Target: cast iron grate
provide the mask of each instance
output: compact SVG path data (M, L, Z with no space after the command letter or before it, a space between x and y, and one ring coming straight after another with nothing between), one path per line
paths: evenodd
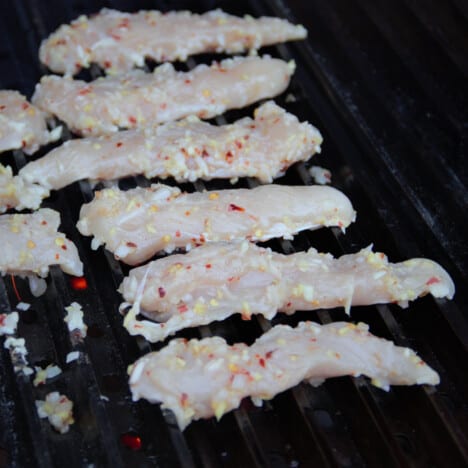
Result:
M419 4L415 0L346 2L342 0L299 2L251 0L227 1L60 1L8 0L0 20L0 87L16 89L30 96L39 77L45 72L36 59L39 42L60 24L104 6L130 11L143 8L205 10L220 7L233 14L268 14L299 19L309 29L309 41L264 49L272 55L296 60L298 68L289 90L276 101L299 117L315 124L326 137L322 155L290 169L277 183L311 184L307 168L318 163L332 170L333 185L345 191L358 211L358 221L343 235L336 229L301 234L292 242L275 241L268 244L286 252L314 247L337 255L358 250L372 242L395 261L412 256L429 256L446 267L459 287L453 303L425 298L403 311L393 305L354 309L351 320L367 322L375 334L415 348L441 375L442 383L438 388L396 388L387 394L371 386L365 379L339 378L314 389L304 384L276 397L259 409L246 402L216 424L213 420L194 422L182 435L171 414L145 402L132 403L126 385L126 366L143 354L158 347L128 336L116 311L121 299L115 291L127 270L101 249L92 252L89 239L81 237L74 228L81 204L93 198L90 183L82 181L58 192L43 203L62 213L62 229L76 243L84 264L88 288L77 291L59 269L52 269L45 296L33 300L24 281L16 280L21 297L34 308L20 318L19 335L26 338L30 364L56 363L66 371L45 387L35 389L28 379L14 374L7 350L0 351L0 465L18 466L354 466L462 466L468 462L467 371L468 324L466 318L466 291L467 251L463 241L464 223L460 216L467 203L465 156L467 134L466 55L468 11L461 1ZM34 400L57 388L75 402L76 422L67 435L59 435L36 415ZM257 318L247 323L234 316L224 322L180 333L187 337L220 334L229 340L251 342L272 324ZM82 344L70 337L63 321L63 308L74 300L82 303L89 334ZM306 319L323 322L347 319L342 309L275 317L273 323L294 323ZM0 308L8 311L18 303L9 278L0 281ZM18 169L28 161L20 150L3 155L2 162ZM228 187L223 181L183 185L186 191ZM216 122L231 121L252 113L253 107L228 113ZM149 183L141 177L121 181L122 189ZM66 366L65 357L73 349L81 352L79 360ZM216 57L201 56L188 60L187 67ZM242 179L235 186L252 187L256 181ZM92 69L88 77L98 76L99 69Z

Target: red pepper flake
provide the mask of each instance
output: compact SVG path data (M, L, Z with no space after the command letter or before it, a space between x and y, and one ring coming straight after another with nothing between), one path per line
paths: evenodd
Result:
M133 242L126 242L126 245L131 248L136 248L137 246L138 245Z
M67 42L66 39L63 38L61 39L56 40L54 45L66 45Z
M120 148L123 144L122 142L117 142L116 145L116 147Z
M25 110L29 108L29 104L25 102L26 103L23 103L21 107L22 107L23 110Z
M55 255L55 259L58 261L60 257L60 256L57 252Z
M128 28L129 26L129 18L123 18L117 26L119 28Z
M137 119L133 116L129 116L128 119L129 122L134 125L137 123Z
M0 327L5 325L6 314L0 314Z
M227 151L229 152L226 152L225 159L229 164L233 162L232 161L234 157L232 152L231 151Z
M47 225L48 224L47 221L43 220L41 223L41 225Z
M165 110L167 107L167 103L162 103L160 106L161 109Z
M191 80L189 79L185 79L184 82L186 84L190 84L191 82Z
M175 233L175 237L179 238L181 237L181 233L180 230L177 230Z
M251 320L251 313L246 311L242 311L241 314L241 318L243 321L247 321Z
M236 139L235 143L238 149L241 149L243 146L241 142L237 140Z
M20 303L22 300L17 288L14 276L12 275L10 275L10 277L14 292L15 292L16 297Z
M439 283L442 281L438 278L433 276L433 277L430 278L426 283L427 286L431 286L430 285Z
M110 36L116 40L116 41L120 41L121 40L121 36L118 35L114 33L110 33Z
M235 211L244 212L245 210L244 208L237 205L231 203L229 206L228 211Z
M177 307L177 308L179 312L180 313L184 313L188 311L188 308L186 304L182 304Z
M184 214L186 215L184 216L188 216L192 213L188 210L187 211L186 210Z
M92 89L90 86L88 86L84 88L78 92L78 95L85 95L90 93Z
M22 142L22 146L23 148L26 147L27 143L26 140L23 139Z
M88 286L87 281L85 277L73 277L75 278L71 278L70 282L73 289L78 290L83 290L87 289Z
M181 394L180 401L182 407L183 407L187 406L188 400L188 396L185 392Z
M120 438L120 440L122 444L123 445L131 450L136 451L140 450L142 447L142 442L140 437L136 434L132 432L127 432L129 433L122 434Z
M259 363L262 368L265 368L265 360L263 358L259 358Z
M211 269L212 267L213 266L209 263L208 262L205 266L206 269Z
M165 297L166 293L165 289L163 287L159 287L158 289L159 297L161 298Z
M249 127L251 128L249 129L255 129L256 127L256 125L255 124L251 124Z
M201 154L202 158L205 158L209 156L209 153L205 150L207 149L203 149L202 153Z
M105 61L104 62L104 67L107 68L111 68L112 66L112 62L107 60Z
M7 107L4 105L0 105L0 111L5 109Z
M342 221L338 221L337 225L341 228L343 228L344 225Z
M62 251L63 250L67 250L67 246L65 244L61 246Z
M265 355L266 359L270 359L273 353L273 351L268 351Z

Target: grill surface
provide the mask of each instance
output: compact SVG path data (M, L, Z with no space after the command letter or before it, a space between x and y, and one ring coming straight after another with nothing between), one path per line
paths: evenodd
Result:
M332 379L316 389L303 384L274 398L259 409L247 402L217 423L212 420L195 422L181 435L171 414L143 401L132 404L127 387L126 366L155 347L127 335L117 310L121 298L115 291L127 270L103 250L91 251L89 239L79 236L74 226L82 203L93 198L89 183L79 182L53 195L43 204L60 210L63 230L78 245L89 287L81 292L72 288L68 277L53 268L44 297L33 299L24 281L16 280L21 298L34 306L20 317L18 336L25 336L31 365L59 364L65 372L47 385L35 389L27 378L14 374L8 351L0 349L0 466L188 466L464 466L468 463L467 360L468 334L466 276L468 262L463 215L467 205L465 158L468 126L466 85L468 30L468 9L462 0L420 2L416 0L290 1L288 7L280 0L197 1L61 1L11 0L2 3L0 38L0 85L30 95L43 70L36 57L40 40L61 24L105 6L130 11L144 8L206 10L219 6L234 14L275 15L301 21L309 30L309 40L265 49L272 55L296 60L298 68L288 92L276 100L288 110L318 126L325 138L322 155L290 169L277 183L311 184L307 166L318 164L333 170L333 185L345 191L358 211L358 221L343 235L336 229L299 234L293 242L269 242L272 248L290 252L311 246L337 254L355 251L373 242L376 248L387 253L392 261L424 255L441 263L451 274L458 289L454 302L423 298L404 310L392 305L353 309L352 320L368 322L373 333L416 349L440 374L442 382L437 388L393 388L388 394L373 387L363 378ZM60 435L36 415L34 400L56 389L73 399L76 422L67 435ZM271 325L258 317L247 323L234 316L224 322L184 332L179 336L196 337L219 334L230 340L251 342ZM63 321L63 308L75 300L83 305L89 335L82 344L70 337ZM342 309L279 316L274 322L294 324L303 319L325 322L347 319ZM17 302L9 277L0 282L0 309L9 312ZM27 162L20 150L2 155L2 162L18 169ZM228 187L223 181L183 185L186 190ZM141 450L131 450L122 442L137 434L142 440ZM217 119L218 124L251 114L253 107ZM122 180L121 188L149 184L142 177ZM64 356L74 349L82 352L79 360L67 365ZM188 61L189 67L214 57L200 56ZM236 186L249 188L256 182L242 179ZM96 78L98 69L86 74Z

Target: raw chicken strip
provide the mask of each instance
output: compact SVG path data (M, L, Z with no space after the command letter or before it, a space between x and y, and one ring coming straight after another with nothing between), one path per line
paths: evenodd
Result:
M89 18L83 15L68 25L63 25L40 45L39 56L41 61L53 71L70 75L77 73L83 67L89 67L91 63L97 63L110 74L127 71L136 66L143 66L147 57L159 62L179 60L185 61L189 55L207 52L224 52L229 54L256 50L261 46L305 38L308 34L304 27L294 25L285 20L269 17L264 17L257 19L247 16L241 18L216 10L199 15L184 11L162 13L158 11L141 11L131 14L103 8L99 13Z
M231 108L241 108L259 100L276 96L287 88L295 67L293 62L287 63L281 60L265 57L239 57L208 65L199 65L189 72L177 72L169 62L156 68L153 73L146 73L141 70L135 70L117 77L102 77L90 83L56 76L45 76L37 86L32 100L38 107L55 115L67 123L71 130L85 136L107 134L115 132L121 128L147 127L156 124L180 119L190 115L196 115L204 119L219 115Z
M0 91L0 92L0 152L9 150L22 148L26 154L32 154L41 146L57 140L61 135L62 127L57 127L49 132L46 122L47 115L36 107L27 102L26 98L17 91L7 90Z
M302 230L319 228L323 226L339 226L344 229L355 219L355 213L349 200L344 194L331 187L266 185L250 189L236 189L187 194L181 193L180 189L159 184L146 188L138 188L124 192L116 188L107 189L96 193L95 199L82 207L77 228L84 235L94 235L93 248L103 244L119 259L130 265L140 264L162 250L170 253L177 248L189 249L207 242L235 240L265 241L275 237L290 238Z
M370 378L373 385L388 390L390 385L439 384L439 376L410 349L397 346L390 341L376 337L369 333L367 325L360 323L356 326L350 323L340 322L321 326L311 322L302 322L295 328L283 325L275 326L250 346L241 343L230 346L222 338L212 337L199 340L173 340L163 349L140 358L130 369L130 387L134 400L144 398L153 403L162 401L162 408L173 410L181 431L193 420L215 416L218 420L227 412L238 407L243 398L250 396L255 404L261 405L263 400L268 400L303 381L318 385L328 378L348 375L355 376L364 375Z
M282 175L287 167L298 161L306 160L320 149L322 138L318 130L306 122L300 123L296 117L270 101L257 108L253 119L246 117L230 125L216 126L201 121L193 116L178 122L172 122L150 128L122 131L112 135L70 140L41 158L29 163L20 172L28 181L39 183L50 189L58 189L84 178L107 180L142 174L149 178L157 177L164 178L172 176L179 182L218 178L257 177L262 183L270 183L274 178Z
M126 302L121 305L121 310L133 303L125 318L124 324L131 334L139 334L151 341L159 341L183 328L197 326L224 319L236 313L241 313L244 319L250 319L251 314L260 314L270 319L279 311L290 314L297 310L310 310L344 306L348 312L351 305L366 305L393 302L406 306L407 302L429 293L436 297L453 297L454 285L448 274L435 262L425 259L414 259L395 264L388 263L384 254L372 252L370 248L335 259L329 254L319 254L315 249L290 255L283 255L244 241L228 243L209 244L193 249L189 253L170 256L131 270L129 276L124 279L119 289ZM142 314L161 323L137 320L136 316L141 306Z
M11 167L7 166L6 167L0 164L0 214L11 208L19 210L26 208L33 209L38 209L43 199L49 196L49 190L48 190L42 186L26 182L22 176L13 176Z
M0 215L0 243L2 250L0 257L0 271L2 275L7 274L29 275L33 273L41 277L47 276L50 265L59 265L63 272L80 277L83 273L83 266L80 260L75 245L61 233L57 231L60 223L60 214L52 209L41 209L31 214Z

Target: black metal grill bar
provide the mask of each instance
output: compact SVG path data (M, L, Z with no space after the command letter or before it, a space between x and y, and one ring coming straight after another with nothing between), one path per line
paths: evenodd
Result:
M467 357L468 324L457 304L423 299L406 311L386 306L354 309L352 319L369 322L373 332L418 349L423 357L441 373L442 382L437 391L424 388L396 389L386 396L363 379L340 378L313 389L304 385L278 396L259 410L246 403L217 423L211 420L194 423L181 435L172 414L146 402L131 403L126 388L125 366L144 353L159 348L128 336L116 311L120 300L115 290L126 271L107 253L90 251L90 241L79 236L74 228L81 204L91 199L93 190L86 181L65 188L44 203L62 211L62 228L78 246L90 286L88 292L73 292L61 271L53 269L45 298L34 302L40 323L20 324L20 333L32 344L31 360L63 363L65 353L76 346L84 353L78 363L66 367L67 377L56 381L59 389L75 399L80 418L69 436L59 437L30 408L40 392L19 376L14 380L5 351L1 355L0 403L13 399L15 407L0 413L11 416L0 423L0 447L7 448L8 457L20 464L50 466L50 461L68 460L73 453L72 467L88 462L111 466L297 466L351 466L378 465L391 466L462 465L467 459L466 373L460 365ZM464 57L446 42L463 36L458 19L453 33L451 16L443 16L444 27L435 40L430 21L411 1L403 16L390 14L391 22L408 21L406 32L417 44L436 43L435 63L449 63L451 87L443 88L434 81L434 63L413 62L400 37L393 33L380 10L363 0L356 11L346 3L335 0L332 7L311 3L311 11L329 20L310 28L313 45L295 44L267 49L284 58L295 58L299 66L290 90L297 102L289 103L279 98L280 105L317 125L325 134L324 156L311 162L331 167L335 184L347 192L361 215L344 237L337 229L300 235L292 242L271 242L286 253L312 246L337 254L354 251L377 238L377 246L396 260L422 252L449 266L456 279L464 280L466 259L452 232L447 233L432 222L446 218L456 227L451 218L463 205L465 179L458 155L451 158L447 135L458 135L465 110L457 93ZM15 36L17 27L27 35L28 48L20 51L10 86L29 93L38 75L36 51L39 40L62 23L100 8L93 2L51 2L52 16L40 4L27 0L15 3L13 21L5 26L5 54L14 58L18 48L9 38ZM249 2L179 2L158 4L157 8L204 10L219 6L234 13L289 15L288 10L281 1L253 0ZM186 337L220 334L232 341L251 341L271 325L259 317L247 324L234 317L224 322L180 333ZM82 345L73 343L63 323L63 306L76 299L85 306L85 320L94 330ZM428 97L427 107L439 120L417 119L419 135L437 134L433 144L421 143L408 129L417 112L396 106L413 97L418 103ZM325 322L347 319L341 309L276 317L273 323L294 323L305 318ZM132 429L142 435L144 450L133 453L118 443L119 435ZM311 183L306 163L291 169L278 183ZM430 179L420 183L412 173L423 160L437 190L426 194ZM126 10L150 7L147 2L112 1L109 6ZM190 190L229 187L215 181L185 186ZM4 159L18 169L27 161L20 151ZM369 35L385 48L385 62L376 55L378 48L365 43ZM405 143L394 144L381 133L384 124ZM220 124L250 113L249 108L217 119ZM140 177L119 183L123 188L149 184ZM0 287L0 303L10 310L6 291ZM253 187L257 182L243 179L235 185ZM367 79L366 70L373 70L380 80ZM298 15L305 4L290 2ZM389 65L399 70L395 78L387 73ZM15 303L12 288L5 282L11 303ZM346 25L346 41L341 39L339 27ZM448 203L434 205L442 192ZM28 298L27 287L19 281L21 294ZM401 82L406 71L412 77L409 83ZM437 133L441 115L448 120ZM396 156L403 147L408 161ZM378 109L376 121L368 117ZM11 396L20 389L19 401ZM25 62L31 59L33 73ZM401 206L392 201L400 196ZM111 398L104 402L101 393ZM424 158L427 149L430 161Z

